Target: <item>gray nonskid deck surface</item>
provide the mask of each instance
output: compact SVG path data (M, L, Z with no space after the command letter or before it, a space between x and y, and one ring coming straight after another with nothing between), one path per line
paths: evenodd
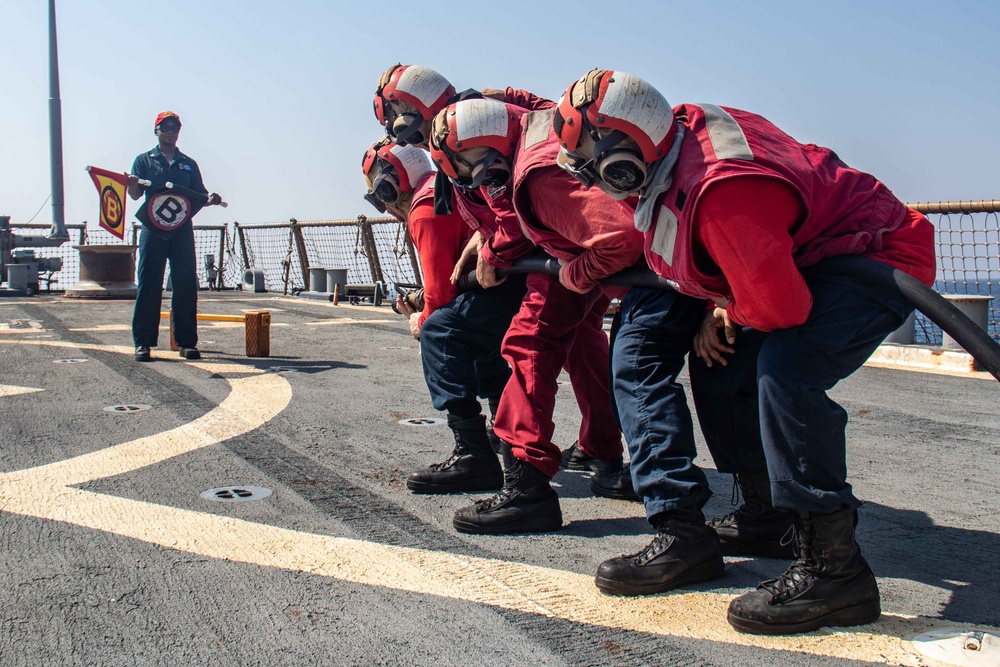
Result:
M272 311L271 358L246 358L241 325L200 323L204 365L188 364L166 349L166 330L150 364L136 364L130 356L130 301L74 301L53 296L0 300L0 507L0 665L167 665L224 663L242 665L825 665L885 663L861 647L856 654L817 650L817 635L755 644L734 640L722 613L655 620L675 633L660 633L643 624L656 614L703 607L781 573L784 562L727 558L726 578L646 601L637 614L626 600L598 599L592 614L580 605L579 587L604 558L641 549L650 536L640 505L590 497L586 475L561 472L555 479L568 525L553 535L472 538L451 529L451 514L476 496L414 496L404 489L407 473L444 457L453 444L446 426L400 426L402 418L435 417L422 380L418 343L409 337L405 320L386 307L343 307L271 295L201 293L199 312L225 314L263 308ZM926 616L929 624L1000 626L1000 576L993 566L1000 542L998 385L991 381L865 367L831 392L852 417L848 432L850 479L862 500L859 540L879 579L886 617ZM282 385L291 391L274 415L239 432L236 422L217 425L236 434L186 448L183 427L214 414L227 397L249 391L247 423L281 399ZM75 483L47 488L46 476L67 458L90 462L110 447L137 441L156 447L180 447L183 452L136 468L120 457L92 474L82 462ZM575 439L580 414L567 383L556 401L556 440L565 447ZM273 494L260 502L216 503L198 496L208 488L236 485L267 487ZM731 477L717 474L703 455L715 494L705 512L711 516L731 511ZM103 410L116 404L148 404L152 409L124 415ZM386 572L399 562L413 565L371 582L365 571ZM618 625L603 610L608 603L622 605ZM334 550L312 561L310 547ZM893 626L876 624L867 633L877 636ZM103 500L120 515L100 515ZM160 521L177 535L156 533ZM64 358L83 358L83 363L52 363Z

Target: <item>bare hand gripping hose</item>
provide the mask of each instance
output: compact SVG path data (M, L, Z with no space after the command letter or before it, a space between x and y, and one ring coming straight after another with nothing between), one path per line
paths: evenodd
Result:
M1000 345L956 307L932 289L900 270L878 261L858 256L839 256L826 259L810 268L811 272L850 276L898 294L959 343L984 368L1000 382ZM643 266L630 268L601 280L601 284L612 286L637 287L668 290L673 288L667 281ZM532 255L514 261L511 267L496 269L497 275L532 273L558 275L560 266L556 259L542 255ZM479 287L474 271L462 277L457 284L462 291Z

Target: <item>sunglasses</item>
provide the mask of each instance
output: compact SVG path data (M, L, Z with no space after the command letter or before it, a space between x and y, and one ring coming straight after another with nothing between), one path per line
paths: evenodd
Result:
M158 126L159 130L163 132L175 133L180 131L181 127L179 124L162 124Z

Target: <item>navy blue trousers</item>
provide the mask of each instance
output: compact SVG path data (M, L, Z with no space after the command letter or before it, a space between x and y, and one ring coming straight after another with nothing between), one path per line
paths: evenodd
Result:
M704 302L670 291L633 288L622 299L620 321L614 339L611 362L615 405L622 431L629 448L631 473L636 491L643 499L648 519L666 510L703 506L711 494L705 473L693 463L696 453L693 422L683 388L677 381L694 336L706 312Z
M425 379L433 405L438 410L468 412L470 404L475 403L474 410L478 414L478 397L497 402L511 374L510 368L500 354L501 343L513 317L518 311L525 293L525 276L512 275L496 287L462 293L449 303L433 312L422 324L420 338L421 356Z
M144 228L140 233L138 253L137 290L132 322L133 345L153 347L157 345L159 328L164 276L166 264L170 263L172 289L171 307L175 342L180 347L197 347L197 302L198 282L193 229L188 225L187 229L182 229L165 238L155 235Z
M861 506L847 481L846 444L847 412L825 393L861 366L888 334L900 326L913 308L901 298L845 276L806 276L815 303L804 325L766 333L746 328L737 335L736 353L728 358L728 366L716 364L710 369L700 359L692 359L690 366L692 393L703 432L719 472L738 473L769 472L773 504L779 508L823 513Z

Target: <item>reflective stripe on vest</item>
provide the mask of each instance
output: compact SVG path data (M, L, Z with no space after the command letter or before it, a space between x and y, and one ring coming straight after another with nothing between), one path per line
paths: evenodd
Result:
M717 160L736 159L753 160L754 156L743 130L734 118L728 113L716 105L708 104L699 104L690 106L699 106L705 114L706 128Z

